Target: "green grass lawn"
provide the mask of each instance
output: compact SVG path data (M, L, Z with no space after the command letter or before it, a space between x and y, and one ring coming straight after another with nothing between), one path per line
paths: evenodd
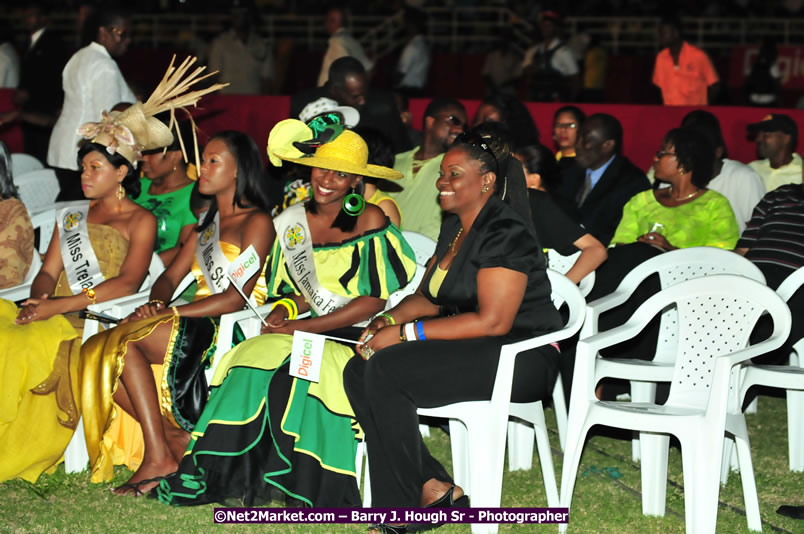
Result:
M109 491L110 485L92 485L87 474L66 475L61 468L52 475L43 475L35 485L17 480L0 484L0 532L209 532L213 531L315 533L365 532L365 525L213 525L212 505L187 508L168 507L152 500L113 496ZM662 518L646 517L641 515L639 466L631 462L630 441L597 435L588 442L582 459L571 512L570 532L684 532L683 482L680 451L674 447L670 453L666 516ZM788 471L786 414L784 399L761 397L758 415L747 415L764 532L804 532L804 523L777 515L775 511L781 504L804 504L804 474ZM537 459L532 470L504 474L502 507L540 507L547 506ZM717 531L725 533L749 532L743 512L743 502L739 474L732 473L727 486L721 488ZM436 456L449 465L449 437L434 428L428 445ZM557 532L556 525L501 525L500 532ZM553 429L551 437L556 472L560 479L562 457L558 448L558 438ZM448 525L438 529L440 533L469 533L469 525ZM116 473L116 485L124 481L131 475L123 468ZM615 480L606 474L606 467L616 468L623 476ZM553 423L552 413L547 413L548 425Z

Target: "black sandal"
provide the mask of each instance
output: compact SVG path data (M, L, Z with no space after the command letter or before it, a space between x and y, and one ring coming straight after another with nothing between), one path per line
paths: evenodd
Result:
M163 480L173 477L176 473L172 473L167 475L141 480L135 483L125 483L111 490L113 494L120 496L126 496L141 497L146 494L140 490L141 486L155 482L159 483ZM124 493L115 493L115 490L121 490L119 489L133 490L134 494Z
M368 533L385 534L408 534L407 525L400 525L378 524L373 524L369 526Z
M435 501L423 507L426 508L464 508L469 507L469 497L465 494L456 500L454 498L454 491L457 486L453 484L447 492Z

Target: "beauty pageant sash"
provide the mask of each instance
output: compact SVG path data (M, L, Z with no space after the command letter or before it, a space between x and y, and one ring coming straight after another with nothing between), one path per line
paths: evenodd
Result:
M56 218L59 231L60 249L66 276L72 293L76 294L81 293L82 289L95 287L105 280L96 255L91 245L87 227L87 220L89 209L89 202L76 206L66 207L59 212Z
M344 306L353 299L335 294L320 285L317 277L313 256L312 240L304 208L304 203L297 203L287 208L278 216L274 218L274 223L289 272L314 312L318 316L322 316L332 312Z
M211 294L220 294L228 288L229 282L226 273L230 263L222 251L220 244L220 214L216 212L212 223L198 235L196 251L196 258ZM199 221L205 221L206 211L199 216Z

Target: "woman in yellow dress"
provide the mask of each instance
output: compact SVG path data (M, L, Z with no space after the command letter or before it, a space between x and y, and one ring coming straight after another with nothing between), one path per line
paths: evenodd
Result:
M82 391L84 426L94 483L111 480L116 455L129 456L138 446L128 431L112 426L122 410L140 422L144 447L140 465L129 463L136 471L127 483L113 491L117 494L138 495L148 492L163 476L175 471L196 420L206 400L207 387L203 372L203 359L213 353L217 331L217 319L220 315L242 309L245 305L242 298L222 274L242 251L252 247L263 265L276 235L268 212L269 202L261 157L254 140L241 132L223 131L211 138L204 149L200 167L199 192L214 197L209 210L200 216L196 235L185 243L152 288L149 303L140 307L120 325L90 338L82 350ZM172 295L183 278L192 271L200 286L192 303L177 308L168 306ZM247 296L253 292L257 305L266 298L263 273L246 281L243 291ZM152 365L164 364L155 384Z
M14 303L0 300L0 378L3 384L0 400L0 482L15 477L34 482L42 472L57 465L78 423L80 412L77 398L79 355L83 322L74 315L63 315L84 309L90 303L104 301L134 293L145 279L153 251L156 223L151 213L133 203L126 194L138 194L139 182L134 167L137 153L119 148L113 154L106 149L117 141L107 137L82 146L78 152L82 188L89 204L65 208L59 213L56 227L40 271L34 279L30 297L19 310Z

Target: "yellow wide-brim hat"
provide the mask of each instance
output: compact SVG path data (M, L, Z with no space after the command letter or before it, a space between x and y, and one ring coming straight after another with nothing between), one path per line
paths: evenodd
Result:
M316 149L314 156L290 157L277 153L276 155L283 160L307 166L388 180L397 180L403 178L402 174L388 167L368 164L368 148L364 140L356 132L345 130L333 140L325 143Z

